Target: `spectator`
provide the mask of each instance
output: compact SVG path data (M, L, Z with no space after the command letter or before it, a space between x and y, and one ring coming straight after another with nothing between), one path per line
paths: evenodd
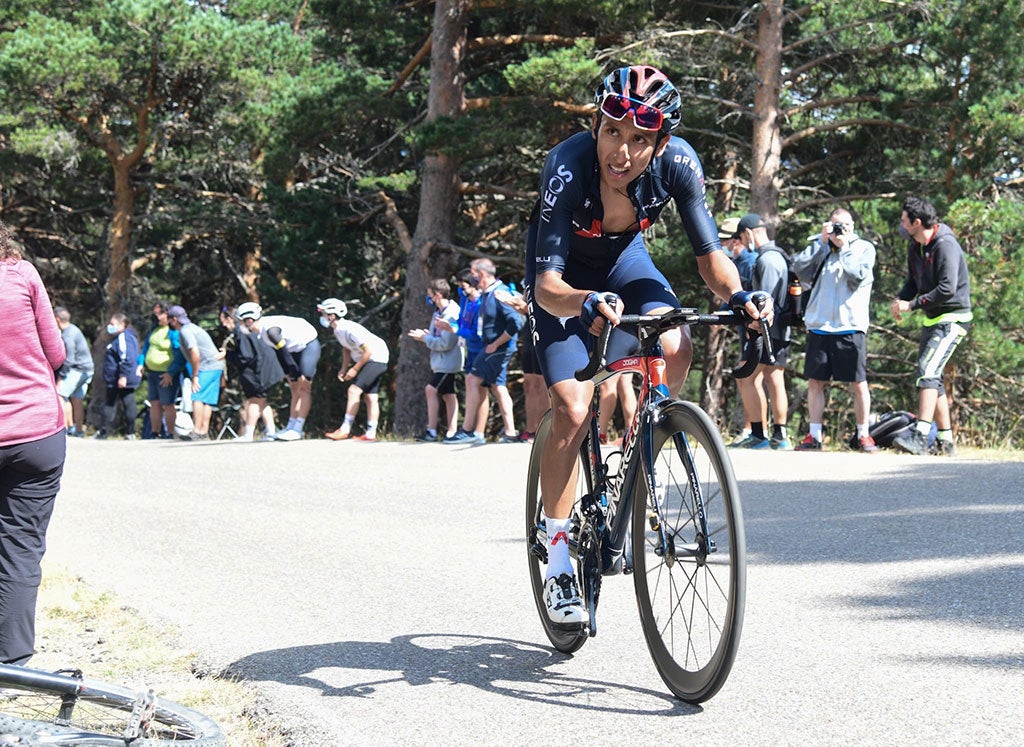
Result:
M442 330L450 329L458 335L465 350L464 372L468 378L473 362L483 346L478 329L478 322L481 293L471 268L463 268L457 275L457 285L460 303L460 315L457 325L451 325L447 319L438 319L438 328ZM477 412L473 414L473 422L486 420L489 408L489 397L484 389L474 401L478 401ZM471 414L466 411L465 420L469 420Z
M765 350L748 386L741 386L740 391L744 401L745 416L750 423L751 436L735 445L737 448L791 450L792 446L787 435L788 399L785 383L785 366L787 362L791 329L779 318L771 329L771 340L776 362L771 363ZM768 239L766 228L758 214L748 213L740 219L736 237L745 248L756 252L757 256L751 278L751 290L770 293L776 310L782 308L788 299L788 263L786 255L774 242ZM770 439L764 431L769 403L773 422Z
M853 218L846 209L834 209L821 232L803 252L793 258L793 268L802 282L811 286L806 301L804 320L808 332L804 373L808 380L809 434L795 447L799 451L816 451L822 449L825 388L828 381L848 382L853 400L857 431L851 445L864 452L876 452L877 447L869 433L870 393L866 377L866 334L869 322L869 310L876 250L873 244L857 235Z
M430 351L430 365L433 373L431 381L425 387L427 411L427 423L425 431L416 440L423 442L433 442L437 440L437 427L441 402L445 404L446 420L446 437L454 435L458 424L458 402L455 385L456 380L464 365L464 351L459 342L459 337L451 328L457 324L460 310L459 304L450 298L451 293L449 284L444 278L431 280L427 287L427 303L434 311L428 329L415 329L408 333L411 338L423 342ZM442 329L438 323L442 319L447 320L446 329Z
M94 438L106 439L116 424L117 406L120 401L125 421L125 437L129 440L135 439L135 423L137 416L137 407L135 397L135 391L141 381L137 371L136 361L139 349L138 336L125 313L118 312L111 315L106 331L112 338L106 349L103 367L103 377L106 388L105 403L101 428Z
M256 333L259 339L274 350L281 367L288 379L291 395L288 425L277 433L277 440L292 441L301 439L303 427L311 407L312 382L315 377L321 349L316 330L309 322L302 318L282 315L263 316L263 311L258 304L242 321L250 332Z
M62 398L65 422L70 424L67 429L67 436L83 437L85 414L84 399L94 374L94 366L89 345L80 328L71 322L70 312L64 306L58 306L52 309L66 349L66 361L58 372L57 390Z
M485 443L486 417L480 417L479 405L485 395L484 387L489 388L494 395L503 420L504 432L498 443L515 443L519 439L514 425L512 401L506 386L507 365L515 349L516 339L524 321L520 314L496 299L495 291L501 290L508 294L510 290L497 279L495 266L488 258L475 259L471 265L481 296L477 328L484 346L474 361L466 382L466 415L463 428L450 438L445 439L444 443L464 443L472 445Z
M738 237L740 220L736 218L729 218L724 221L717 231L724 250L736 266L744 291L750 291L754 266L758 257L757 253L746 248ZM767 404L763 396L759 399L754 389L752 377L736 378L737 389L744 411L745 422L739 434L730 446L737 447L752 435L750 421L746 414L745 402L758 402L762 423L767 416ZM742 329L739 334L744 334Z
M634 387L633 374L629 373L624 373L600 384L599 405L599 439L601 444L607 444L609 440L608 434L616 406L621 408L624 429L628 430L634 419L637 407L637 395Z
M145 374L149 407L151 438L173 439L176 416L175 402L178 392L178 383L177 378L172 379L168 385L164 384L163 374L168 371L180 348L179 332L170 328L168 313L169 304L165 301L157 301L153 306L154 323L143 341L137 364L137 375L141 377Z
M890 305L891 313L898 323L906 312L922 310L925 317L920 339L916 376L919 398L916 428L894 439L894 446L903 451L917 455L928 453L928 435L934 420L937 429L935 453L947 456L955 455L949 400L942 378L943 371L958 345L967 336L972 318L969 275L965 255L949 226L940 222L932 203L920 197L910 196L903 202L900 226L901 235L908 239L908 274L906 282Z
M343 422L339 428L325 434L330 440L345 440L351 438L351 427L358 412L361 398L365 398L367 423L365 433L354 440L376 442L379 417L379 402L378 395L380 380L386 370L389 359L389 350L385 341L358 323L344 319L347 314L347 305L337 298L327 298L318 305L321 326L332 329L343 350L343 362L338 374L338 380L351 382L348 391L346 411Z
M226 307L221 310L220 317L221 324L229 333L223 344L219 355L238 368L239 383L245 399L242 405L240 416L242 422L241 431L236 440L251 442L255 439L256 426L262 416L265 430L264 442L276 440L277 431L273 408L267 404L268 391L284 378L284 373L275 355L251 333L245 325L237 322L253 316L259 308L258 304L248 302L236 307Z
M534 346L533 332L529 324L524 323L520 332L520 356L523 375L523 388L525 404L525 425L519 436L519 442L532 443L540 422L550 405L547 389ZM525 317L528 313L528 304L521 294L514 292L507 293L499 290L494 292L497 299Z
M60 484L66 452L66 437L63 407L55 385L55 373L65 361L66 352L48 295L35 267L23 259L7 226L0 221L0 317L4 325L0 371L0 663L25 665L34 653L36 601L41 577L40 563L46 547L46 533Z
M218 350L209 334L200 326L191 322L184 308L175 304L168 309L169 327L178 331L181 355L177 357L166 373L162 375L162 383L166 386L186 368L189 373L192 397L194 428L183 440L200 441L209 439L209 429L213 410L219 403L221 379L225 368L223 361L218 358Z

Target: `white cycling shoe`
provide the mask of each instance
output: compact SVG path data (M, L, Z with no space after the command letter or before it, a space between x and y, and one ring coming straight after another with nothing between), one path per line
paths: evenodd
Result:
M584 624L588 619L588 615L581 599L577 586L575 576L568 573L564 573L548 579L545 584L544 599L548 616L553 624L574 626Z

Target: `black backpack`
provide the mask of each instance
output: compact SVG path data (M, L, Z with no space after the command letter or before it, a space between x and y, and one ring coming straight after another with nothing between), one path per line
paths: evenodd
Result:
M916 415L906 411L893 411L880 415L876 423L869 428L869 434L879 448L891 448L896 437L909 432L916 425Z

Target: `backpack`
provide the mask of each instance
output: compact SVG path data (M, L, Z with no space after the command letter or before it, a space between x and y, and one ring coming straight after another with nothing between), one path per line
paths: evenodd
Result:
M869 434L879 448L892 448L894 438L910 431L916 424L916 416L906 411L893 411L880 415L876 423L869 428Z
M778 246L772 245L769 250L778 252L785 259L787 268L787 292L783 303L776 313L777 324L783 326L802 327L804 315L806 308L805 291L809 294L824 268L825 262L821 262L810 283L806 288L802 283L793 268L791 258Z

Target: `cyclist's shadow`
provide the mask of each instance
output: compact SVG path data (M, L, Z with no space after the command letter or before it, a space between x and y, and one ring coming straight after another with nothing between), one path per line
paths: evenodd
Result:
M225 676L253 681L269 681L316 688L325 696L344 697L367 697L391 683L405 683L416 686L439 683L472 685L486 691L526 700L587 710L629 714L693 714L701 712L701 707L679 701L666 692L568 676L546 669L566 659L563 655L544 647L512 639L436 633L397 636L387 642L347 641L264 651L236 660L225 669ZM397 675L339 686L328 683L333 669L395 671Z

